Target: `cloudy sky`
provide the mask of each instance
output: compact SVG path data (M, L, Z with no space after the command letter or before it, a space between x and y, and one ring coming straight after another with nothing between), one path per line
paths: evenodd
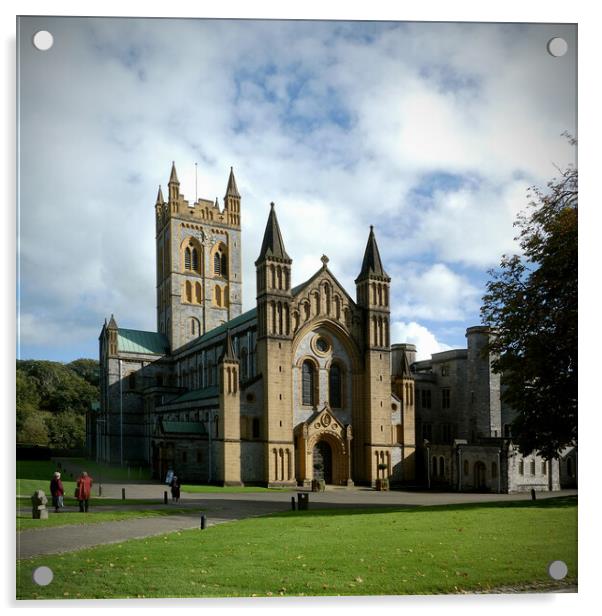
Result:
M275 201L286 247L293 260L293 285L303 281L319 269L321 254L328 254L330 268L353 297L370 224L374 226L384 265L392 280L392 342L416 342L421 358L437 351L465 346L465 328L479 323L479 307L489 268L496 267L503 253L516 252L514 219L527 203L527 187L543 185L576 156L561 133L576 133L576 31L575 26L361 22L28 18L19 23L19 357L63 360L97 356L97 340L104 318L114 313L120 326L155 331L154 205L158 184L167 185L171 161L175 159L183 194L192 202L195 196L195 167L198 163L198 196L222 201L231 165L242 195L244 310L255 303L254 267L271 201ZM32 35L43 28L54 34L54 47L43 53L31 45ZM556 35L568 41L568 53L559 59L547 54L546 43Z

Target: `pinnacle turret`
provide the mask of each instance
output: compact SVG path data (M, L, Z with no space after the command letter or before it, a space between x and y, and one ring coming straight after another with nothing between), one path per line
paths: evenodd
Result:
M275 210L275 205L272 201L270 212L265 230L260 253L256 263L264 260L267 258L273 258L290 261L291 260L285 249Z

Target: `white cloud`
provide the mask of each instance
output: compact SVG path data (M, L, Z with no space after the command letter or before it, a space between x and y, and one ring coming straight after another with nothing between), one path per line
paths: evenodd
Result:
M194 200L194 161L198 162L198 194L211 199L224 194L229 167L233 164L242 196L244 308L254 306L254 267L270 203L274 200L297 283L319 268L319 257L326 252L333 272L353 296L370 223L375 225L385 267L393 277L397 314L404 318L475 321L476 298L468 267L479 271L498 262L501 253L513 249L514 214L526 204L524 190L529 183L544 183L554 172L552 163L564 164L573 154L558 134L575 126L574 62L569 58L557 63L543 52L551 25L514 26L451 24L344 24L333 22L282 22L43 18L44 29L51 27L56 40L51 54L39 54L28 43L40 20L31 17L21 22L20 125L21 286L24 313L43 314L60 330L69 324L71 310L99 330L104 317L114 311L121 325L152 330L155 321L154 202L158 184L167 182L171 160L176 161L183 194ZM479 178L479 182L436 191L418 202L415 195L438 172ZM566 26L562 34L571 42L576 29Z
M436 263L431 266L425 267L419 264L415 264L410 269L401 268L395 272L393 289L392 314L397 317L436 321L459 321L469 318L472 313L478 311L480 292L465 278L455 273L443 263Z
M410 343L416 345L416 359L421 360L430 359L432 354L443 351L450 350L451 347L443 343L436 338L435 334L425 327L414 321L398 321L396 320L392 322L391 330L392 336L392 343Z

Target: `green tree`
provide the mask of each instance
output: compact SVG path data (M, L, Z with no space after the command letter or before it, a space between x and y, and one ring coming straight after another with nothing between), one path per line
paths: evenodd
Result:
M83 447L85 443L85 417L70 411L66 411L53 415L47 419L47 423L50 446L59 449L71 449Z
M38 411L29 411L24 417L21 428L17 433L17 441L24 444L45 446L49 444L49 439L48 428L45 419L45 414Z
M66 366L72 370L84 379L91 385L97 387L99 384L99 375L100 369L98 360L92 359L80 358L69 363Z
M503 390L502 397L517 413L512 425L513 439L525 456L536 450L546 459L557 458L562 448L577 443L577 245L578 173L576 168L570 167L548 184L548 190L531 189L529 207L518 218L515 224L521 232L517 236L523 255L503 256L499 270L491 270L481 314L483 321L496 331L496 336L489 346L494 355L493 369L502 375Z

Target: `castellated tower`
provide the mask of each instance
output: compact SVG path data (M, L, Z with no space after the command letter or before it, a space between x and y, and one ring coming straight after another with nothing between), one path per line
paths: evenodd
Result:
M157 329L168 337L172 352L197 337L241 314L242 300L241 230L240 196L232 168L228 179L223 210L217 200L199 199L191 206L180 192L180 185L174 163L172 165L166 202L160 186L155 206L156 217L157 303Z
M360 274L356 280L357 304L363 311L364 349L365 363L362 412L359 422L362 429L363 443L356 443L356 455L361 456L364 478L374 484L377 478L389 477L392 471L391 454L392 438L391 427L390 330L390 306L389 301L390 279L383 268L372 225L371 227ZM385 464L387 469L378 469L379 465Z
M259 257L255 262L257 277L257 351L258 371L263 375L264 399L263 432L266 436L264 459L264 471L268 485L295 485L292 401L292 343L291 308L292 297L291 286L291 269L292 261L285 249L274 207L272 202Z

